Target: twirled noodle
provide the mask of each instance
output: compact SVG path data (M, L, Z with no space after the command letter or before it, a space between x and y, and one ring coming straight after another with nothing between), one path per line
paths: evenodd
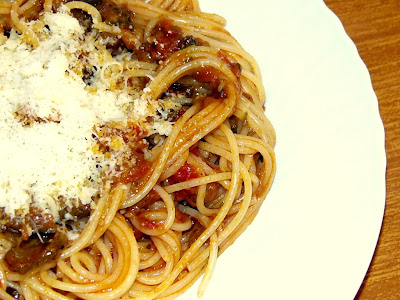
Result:
M100 196L93 200L90 216L78 221L87 223L78 232L78 237L69 240L57 257L21 274L13 270L5 260L5 256L13 244L5 233L1 236L0 259L0 299L13 299L17 294L27 299L172 299L183 293L204 273L198 293L202 296L216 266L217 258L232 244L254 219L271 186L275 171L275 132L264 112L265 93L258 64L224 28L226 21L220 16L201 12L197 0L120 0L66 1L44 0L0 0L0 43L5 43L13 30L24 37L24 42L36 48L44 38L32 22L47 14L62 12L74 15L98 41L103 41L108 48L104 55L110 59L102 66L101 77L111 90L132 89L131 95L164 103L169 101L178 107L171 115L160 117L174 125L168 134L144 134L135 140L142 139L148 147L144 151L146 169L134 180L123 180L117 176L110 178L104 174ZM134 19L128 26L122 25L121 19L127 15ZM130 172L134 174L139 166L133 165ZM118 62L111 60L115 55L121 58ZM107 43L110 38L116 46ZM158 49L158 43L165 43ZM155 139L152 145L147 141Z

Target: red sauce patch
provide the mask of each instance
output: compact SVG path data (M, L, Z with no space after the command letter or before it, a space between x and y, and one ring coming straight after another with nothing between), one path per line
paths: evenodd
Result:
M142 44L138 50L131 48L130 49L134 50L137 55L139 60L144 61L154 61L158 62L162 61L166 59L175 52L192 45L197 45L196 41L192 36L184 37L180 28L181 27L176 26L169 20L164 19L158 22L152 31L150 40Z
M181 168L172 176L171 177L172 180L176 182L182 182L187 181L191 179L197 178L200 176L199 175L196 169L191 165L186 162L185 163L185 164L181 166Z
M142 179L146 178L147 171L148 172L151 168L152 164L144 159L144 155L141 153L133 152L132 159L135 158L136 162L134 167L128 167L122 166L120 167L122 171L122 172L118 180L123 183L130 183L139 181Z
M217 89L220 81L215 70L215 69L207 67L203 67L199 69L198 69L192 76L197 80L204 83L210 83L213 89L213 90Z
M179 27L172 25L171 21L161 20L153 30L153 34L156 40L153 44L153 50L151 54L154 60L165 60L169 56L175 52L181 49L183 42L183 37L181 31Z
M173 184L174 183L183 182L200 177L199 173L198 172L195 167L186 162L174 175L169 178L169 183ZM191 206L195 207L196 205L196 200L197 196L196 194L197 188L192 188L188 189L185 189L175 192L175 200L179 202L184 200L188 202Z
M164 20L159 21L153 29L151 37L154 40L144 43L136 52L139 60L146 61L162 61L169 57L172 54L182 48L184 38L179 27L173 25L171 22L172 21Z
M160 225L155 222L156 221L150 220L145 216L145 211L139 211L135 216L136 218L139 222L142 227L149 229L155 229Z
M221 82L219 73L217 70L210 67L201 67L192 74L193 78L194 78L198 81L209 85L212 91L210 95L209 96L215 99L222 99L226 98L226 95L224 90L219 90L219 86Z
M182 212L178 209L176 209L175 212L175 218L177 222L178 220L178 223L184 223L190 219L190 217Z

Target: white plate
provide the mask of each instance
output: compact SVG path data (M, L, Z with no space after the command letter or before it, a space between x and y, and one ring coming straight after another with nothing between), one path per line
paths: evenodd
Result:
M199 0L203 11L218 13L228 20L228 29L246 49L255 56L261 67L267 92L267 114L276 128L277 136L277 173L273 187L256 219L242 236L219 258L214 275L203 299L299 299L338 300L353 299L365 275L372 257L380 230L385 205L385 171L384 132L378 109L378 103L372 87L368 71L358 54L355 46L346 34L339 20L325 5L322 0ZM198 283L180 298L181 299L196 299Z

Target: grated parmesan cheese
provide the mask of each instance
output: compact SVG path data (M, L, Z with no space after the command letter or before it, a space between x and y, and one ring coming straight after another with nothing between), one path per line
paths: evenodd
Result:
M0 159L0 205L11 218L17 214L26 214L32 204L56 216L58 215L58 201L63 200L70 208L78 203L89 204L102 186L102 175L106 171L110 173L115 166L117 158L111 155L107 157L97 150L96 130L99 126L116 123L121 124L156 116L158 107L155 101L137 96L123 89L115 89L116 79L121 72L121 63L111 56L105 47L92 36L84 36L84 30L76 19L65 12L61 11L57 13L45 13L40 20L31 22L29 26L36 29L40 40L39 46L35 49L25 43L23 37L14 31L10 32L10 36L0 48L0 127L1 154ZM166 135L171 131L170 125L158 119L154 125L148 125ZM89 82L84 82L82 75L86 66L91 66L92 75Z

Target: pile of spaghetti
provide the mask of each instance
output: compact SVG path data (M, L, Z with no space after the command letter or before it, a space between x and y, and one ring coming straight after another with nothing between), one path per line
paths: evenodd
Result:
M79 1L57 0L0 0L0 137L2 141L0 180L0 299L172 299L183 293L204 273L198 293L203 294L219 256L232 244L254 219L271 186L275 170L275 132L264 113L265 94L258 64L224 28L225 20L218 15L201 12L197 0L91 0Z

